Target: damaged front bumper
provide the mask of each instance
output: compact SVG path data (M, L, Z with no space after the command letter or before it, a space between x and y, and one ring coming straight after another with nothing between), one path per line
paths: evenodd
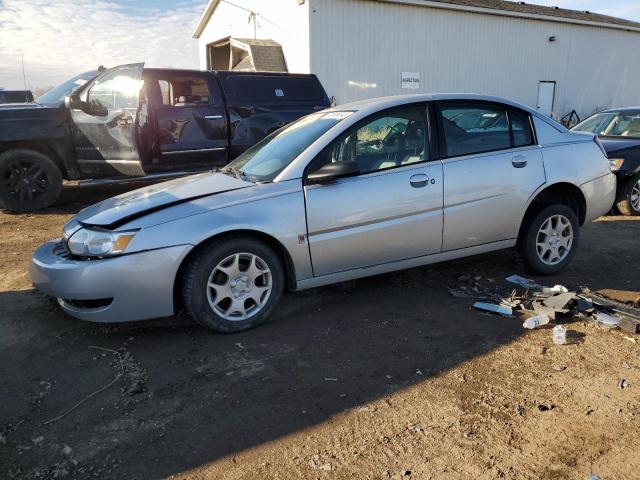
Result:
M129 254L110 258L91 260L81 260L71 257L62 246L60 241L52 241L42 245L33 253L29 269L29 275L34 286L43 293L57 298L62 309L70 315L85 320L99 322L123 322L170 316L174 314L174 284L179 267L183 260L191 249L192 245L183 245Z

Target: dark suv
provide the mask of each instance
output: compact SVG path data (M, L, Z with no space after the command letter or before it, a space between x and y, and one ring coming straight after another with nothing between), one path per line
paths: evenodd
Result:
M0 106L0 207L15 211L29 211L44 208L54 203L61 192L63 180L180 175L215 168L224 165L270 133L305 115L328 107L330 102L316 75L226 71L204 71L144 68L144 64L131 64L82 73L38 98L34 104Z

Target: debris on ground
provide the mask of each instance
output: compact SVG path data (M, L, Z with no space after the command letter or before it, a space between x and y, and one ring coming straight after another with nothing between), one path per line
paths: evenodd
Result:
M525 289L523 291L502 287L493 282L489 285L483 285L478 282L482 277L465 274L457 278L464 284L454 287L449 287L448 291L454 298L475 300L473 308L499 314L508 317L513 317L517 313L526 317L522 327L529 329L534 329L550 323L555 325L578 320L589 322L603 329L619 329L627 333L640 334L640 292L623 291L606 289L593 292L586 288L582 288L578 291L571 291L563 285L545 286L519 275L512 275L504 280ZM557 329L553 337L556 344L574 343L571 335L576 332ZM635 342L634 338L624 336L625 339Z
M527 318L525 322L523 323L523 327L527 329L534 329L540 326L547 325L550 321L549 316L542 314Z
M617 387L620 389L624 389L630 386L630 385L626 379L622 378L618 380Z
M567 343L567 332L566 328L561 325L556 325L553 329L553 340L556 345L563 345Z
M477 309L484 310L496 313L507 316L512 316L513 312L511 307L489 303L483 302L475 302L473 306Z

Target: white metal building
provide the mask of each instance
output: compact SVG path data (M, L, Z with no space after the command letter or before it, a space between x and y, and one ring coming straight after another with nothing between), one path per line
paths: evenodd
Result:
M582 118L601 108L640 104L640 23L597 14L500 0L210 0L193 33L199 44L200 67L211 67L211 46L227 37L269 39L281 45L289 72L316 73L328 92L339 104L358 99L396 94L426 92L474 92L507 97L561 117L574 109Z

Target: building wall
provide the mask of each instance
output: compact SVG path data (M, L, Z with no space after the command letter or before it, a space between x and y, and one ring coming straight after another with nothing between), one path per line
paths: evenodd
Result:
M256 37L260 39L270 39L274 40L282 45L289 71L296 73L308 73L310 68L309 63L309 25L308 18L309 8L308 3L299 6L296 0L234 0L233 3L258 13ZM201 69L207 69L207 44L228 36L240 38L254 38L253 22L248 22L249 12L236 7L224 2L220 2L198 40L199 64Z
M470 92L502 96L536 107L539 81L556 81L554 112L561 116L575 109L582 118L600 108L640 103L640 33L604 28L447 10L366 0L308 0L310 4L310 70L317 74L330 96L335 96L338 104L358 99L407 93ZM420 72L420 88L416 90L401 89L401 72ZM557 42L548 42L551 35L556 36Z

